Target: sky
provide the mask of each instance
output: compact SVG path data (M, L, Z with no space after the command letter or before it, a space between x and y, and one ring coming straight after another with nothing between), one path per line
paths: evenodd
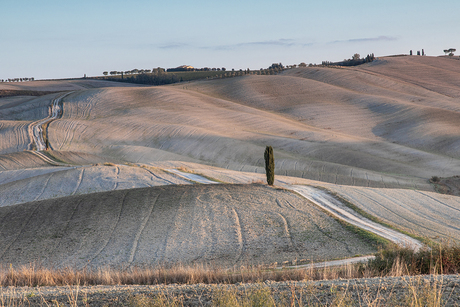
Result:
M0 79L30 77L38 79L70 78L102 75L102 71L139 69L166 68L188 65L196 67L221 67L240 69L261 69L280 62L285 65L317 63L347 59L357 52L362 56L373 53L377 56L401 54L424 49L428 56L443 55L443 50L449 48L460 49L460 0L427 1L399 0L324 0L320 1L300 0L234 0L230 1L202 0L149 0L63 0L0 0Z

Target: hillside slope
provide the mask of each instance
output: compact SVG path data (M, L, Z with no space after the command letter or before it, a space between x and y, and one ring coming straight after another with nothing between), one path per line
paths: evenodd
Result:
M49 89L61 86L78 90L63 99L63 117L48 124L48 134L51 150L79 152L132 163L151 163L161 161L181 161L202 163L240 171L263 172L263 152L266 145L274 146L276 158L276 173L338 184L387 188L409 188L432 190L427 180L433 176L450 177L460 174L460 105L456 94L460 89L460 62L443 58L421 57L389 57L356 67L339 69L315 67L292 69L274 76L253 76L176 84L172 86L151 87L113 86L114 82L66 81L62 84L30 82L29 87ZM27 129L31 122L47 115L49 102L55 95L49 95L36 98L20 98L15 103L3 97L3 106L0 110L2 129L0 135L0 153L6 154L29 148L30 141L27 136ZM82 90L81 86L90 86L95 88ZM113 87L97 88L106 84Z
M80 267L109 265L113 266L170 264L177 263L207 263L226 266L237 264L282 262L297 259L320 260L371 253L375 249L316 207L294 193L258 185L185 185L123 190L47 200L5 207L0 207L0 262L17 265L37 261L45 265L70 266Z

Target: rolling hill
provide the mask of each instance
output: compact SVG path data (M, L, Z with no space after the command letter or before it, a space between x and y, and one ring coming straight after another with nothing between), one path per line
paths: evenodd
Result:
M43 91L46 95L0 97L0 220L1 248L0 262L20 264L36 260L59 265L105 265L210 262L223 265L251 262L266 263L304 257L310 259L329 259L370 252L373 248L304 199L288 192L255 185L240 185L264 181L263 154L266 145L274 146L277 184L303 184L324 187L346 199L359 208L394 226L434 240L448 239L459 240L460 234L456 221L460 218L459 197L437 194L429 179L433 176L455 178L460 172L460 62L445 57L382 57L371 63L349 68L312 67L289 69L277 75L249 75L243 77L190 82L153 87L86 79L24 82L19 84L1 83L0 90ZM31 150L35 144L31 134L34 123L51 115L51 103L64 92L70 92L62 100L62 113L44 126L50 149L41 153ZM196 185L171 171L178 168L202 174L225 183L240 184L208 186ZM240 221L240 231L236 227L236 216ZM227 244L215 244L216 239Z

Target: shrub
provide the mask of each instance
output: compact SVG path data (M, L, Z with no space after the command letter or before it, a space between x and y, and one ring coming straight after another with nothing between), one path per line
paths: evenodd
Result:
M409 274L409 275L428 274L458 274L460 271L460 246L456 244L445 244L437 246L432 249L425 249L415 252L413 250L405 248L398 248L382 250L377 254L375 259L369 261L367 268L383 275L397 275L397 276ZM399 267L398 271L395 269Z

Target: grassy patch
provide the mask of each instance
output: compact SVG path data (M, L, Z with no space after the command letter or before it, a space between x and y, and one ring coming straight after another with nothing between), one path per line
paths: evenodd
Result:
M4 97L23 96L42 96L50 94L59 93L64 91L41 91L21 90L0 90L0 98Z
M388 248L395 246L395 244L390 241L371 232L362 229L346 222L342 220L336 218L337 221L347 230L353 233L354 233L363 239L364 241L377 249L381 249Z
M48 150L49 148L48 132L48 128L50 121L49 121L41 125L43 138L45 145L45 149Z
M195 171L189 169L185 167L180 167L176 169L182 172L193 174L200 176L209 180L212 181L225 184L227 182L224 182L220 180L214 178L201 173L199 173ZM189 180L195 182L195 181L188 179Z
M68 164L70 165L70 163L61 159L57 158L54 154L53 156L53 152L52 150L48 150L46 151L42 151L43 154L52 160L59 163Z

